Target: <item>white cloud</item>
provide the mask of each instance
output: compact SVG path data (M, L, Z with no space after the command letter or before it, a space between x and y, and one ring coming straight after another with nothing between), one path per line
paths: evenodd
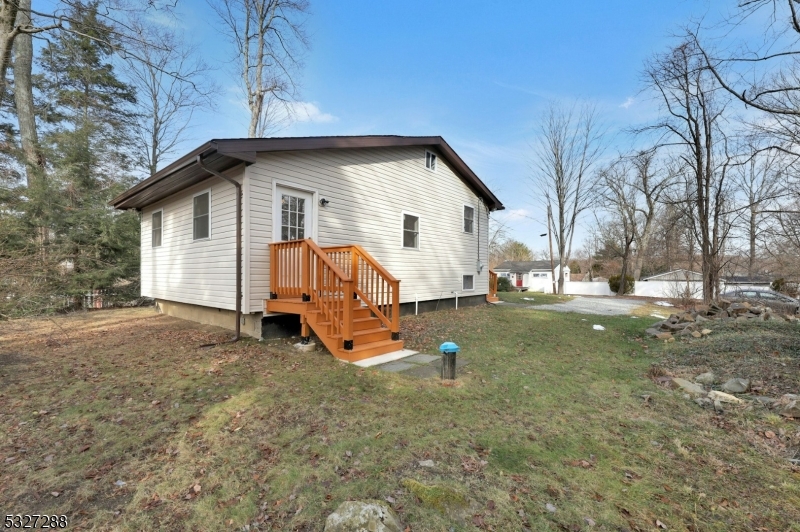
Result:
M330 123L338 121L338 117L331 114L322 112L317 105L311 102L295 102L291 104L291 113L296 122L325 123Z
M619 105L620 108L627 109L631 107L635 102L635 99L632 97L628 97L623 103Z
M500 217L502 217L504 222L522 221L523 220L532 218L530 210L523 208L518 208L516 209L508 209L501 212Z

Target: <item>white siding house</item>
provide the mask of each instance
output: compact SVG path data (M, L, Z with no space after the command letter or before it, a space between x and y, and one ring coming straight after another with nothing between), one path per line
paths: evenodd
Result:
M520 291L545 292L551 292L553 289L553 271L555 274L555 279L558 280L560 267L558 260L554 261L554 270L551 270L551 264L549 260L541 260L537 261L505 261L493 269L499 276L508 278L513 289ZM565 281L570 281L570 270L568 266L565 266Z
M242 185L242 310L246 332L258 337L265 300L270 298L270 242L310 238L321 247L359 244L400 282L400 303L446 302L459 296L459 306L472 296L481 301L488 292L488 220L490 211L504 208L499 201L441 137L380 137L330 137L216 140L208 142L115 199L112 204L119 209L137 209L141 214L141 295L155 298L161 306L184 309L174 314L229 327L236 304L236 186L213 173L220 173ZM282 212L283 201L291 202L292 208Z

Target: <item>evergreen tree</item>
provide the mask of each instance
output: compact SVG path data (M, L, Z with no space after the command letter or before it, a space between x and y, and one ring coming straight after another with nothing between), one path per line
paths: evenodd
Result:
M111 60L112 49L101 43L110 42L113 32L97 15L97 3L77 3L70 14L72 32L63 32L43 50L39 63L41 71L37 78L42 97L48 104L45 117L48 124L43 139L52 173L45 190L33 191L34 200L49 202L44 211L50 213L49 225L53 236L53 250L68 272L67 290L75 296L91 289L110 289L121 280L131 279L138 270L138 220L135 213L118 213L108 206L108 201L135 182L130 170L129 152L133 115L130 109L135 100L134 90L118 78Z

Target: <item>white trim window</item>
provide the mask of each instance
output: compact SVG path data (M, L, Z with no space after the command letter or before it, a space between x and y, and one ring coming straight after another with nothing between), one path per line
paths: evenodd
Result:
M163 222L163 210L159 210L152 213L151 220L151 244L153 248L162 246Z
M474 291L474 275L471 274L467 275L462 275L462 291Z
M405 249L419 249L419 216L407 213L403 213L403 226L402 247Z
M210 190L193 196L193 241L210 239L211 225L210 200Z
M426 150L425 155L426 153L426 168L431 171L435 172L437 163L437 156L431 152Z
M464 205L463 214L463 233L473 234L474 230L474 225L475 211L474 207L468 205Z

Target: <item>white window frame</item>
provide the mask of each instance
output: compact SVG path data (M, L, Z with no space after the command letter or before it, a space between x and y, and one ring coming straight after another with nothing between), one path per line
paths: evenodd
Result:
M462 277L462 291L467 292L475 291L475 274L463 274ZM464 287L464 281L466 277L472 277L472 288L468 289Z
M306 219L306 225L310 222L312 225L310 231L307 231L306 236L318 242L319 211L321 210L319 205L320 195L317 189L312 189L302 185L293 182L273 179L272 186L272 202L273 206L272 221L273 228L272 233L273 242L280 242L281 223L280 200L278 192L278 187L293 189L300 192L310 194L312 198L312 216Z
M462 207L462 232L465 234L475 234L476 209L473 205L467 204L463 204L463 207L467 207L472 209L473 216L472 219L472 231L467 232L464 228L466 219L465 213Z
M150 222L151 226L150 228L151 240L151 247L154 248L158 247L162 247L163 243L164 227L164 215L163 208L155 210L151 213L151 218ZM156 213L161 213L161 218L160 235L159 244L157 245L154 244L153 235L153 218Z
M421 216L413 212L405 211L401 211L401 229L400 238L401 249L406 250L417 251L421 250L421 233L422 235L421 226ZM412 216L417 218L417 247L415 248L405 246L404 243L405 227L404 220L406 216Z
M433 172L437 172L438 162L438 155L433 152L429 150L425 150L425 166L426 170ZM433 168L429 167L428 164L429 158L429 154L432 159L433 163Z
M213 189L209 188L202 191L200 191L192 195L192 224L193 234L192 232L193 240L191 241L195 242L210 241L212 237L212 190ZM195 217L194 212L194 198L207 193L208 193L209 202L208 217L209 221L208 228L208 236L201 238L194 238L194 221ZM162 223L163 226L163 220Z

